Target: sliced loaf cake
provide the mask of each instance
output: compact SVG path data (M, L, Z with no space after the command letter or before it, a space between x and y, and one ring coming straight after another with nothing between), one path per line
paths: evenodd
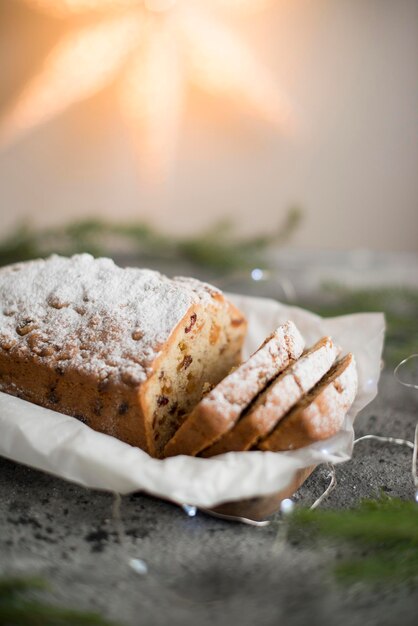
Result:
M346 414L353 403L357 390L357 372L353 354L349 354L337 362L312 391L307 394L278 424L271 434L261 441L258 445L259 449L269 451L281 451L297 449L318 441L324 440L336 434L341 428Z
M210 447L202 451L201 456L206 458L231 451L242 451L251 449L261 438L266 436L278 423L284 416L308 391L312 389L331 367L338 354L338 349L330 337L324 337L308 350L296 361L290 364L258 397L241 416L235 426Z
M164 456L172 456L180 454L196 455L219 439L229 430L233 427L243 411L265 387L274 378L288 366L291 361L296 359L302 354L304 347L304 340L293 322L287 322L277 328L275 332L267 338L257 351L245 362L235 369L207 394L193 410L165 447Z
M246 319L216 288L193 279L170 279L155 271L133 268L119 269L111 259L95 259L86 253L68 258L56 256L0 268L0 390L45 407L74 416L95 429L142 448L154 456L160 456L164 447L186 415L201 398L205 383L216 384L240 361L242 344L246 331Z

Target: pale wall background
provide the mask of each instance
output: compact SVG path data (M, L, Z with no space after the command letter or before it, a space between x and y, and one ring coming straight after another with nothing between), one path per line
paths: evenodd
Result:
M178 157L169 180L157 189L146 189L140 179L127 132L109 90L75 106L0 153L0 230L2 235L26 217L36 224L56 223L90 215L127 219L136 218L150 221L163 230L194 232L228 215L245 231L268 230L282 218L290 205L296 204L304 210L305 219L292 243L298 248L368 248L382 250L418 250L418 1L409 0L279 0L267 12L230 22L259 57L274 71L278 82L289 95L296 112L296 129L291 133L277 134L269 126L240 114L236 108L223 109L216 100L210 108L192 94L182 128ZM62 24L26 8L20 0L0 0L0 57L1 103L4 107L64 28Z

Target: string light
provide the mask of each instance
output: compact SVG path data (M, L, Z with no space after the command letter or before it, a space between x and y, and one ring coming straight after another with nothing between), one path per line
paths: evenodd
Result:
M135 572L136 573L140 575L146 575L148 572L148 567L145 561L141 559L136 558L132 558L128 561L130 566Z
M286 276L274 270L265 270L258 268L251 269L250 276L251 280L255 282L266 282L270 281L274 290L278 286L282 289L285 300L289 302L292 302L296 300L296 290L292 281Z
M122 498L120 493L114 491L113 495L112 512L112 517L117 533L119 544L122 547L126 547L124 528L121 512ZM148 568L147 564L143 559L137 558L128 558L128 566L138 575L145 576L148 572Z
M411 470L414 487L414 499L418 504L418 475L417 471L418 459L418 422L415 428L414 441L390 436L383 436L371 434L367 434L354 440L353 446L363 441L370 440L397 445L405 446L413 450L412 457ZM333 491L337 485L336 472L335 467L332 463L328 463L327 466L329 470L330 482L321 495L315 500L309 509L317 509L328 496ZM394 376L402 386L418 389L418 385L415 383L406 382L399 378L399 368L414 359L418 358L418 354L414 354L401 361L394 370ZM280 512L284 518L293 511L294 503L292 499L284 499L280 505ZM253 523L253 521L246 518L231 516L221 516L232 521L236 521L259 526L260 522ZM275 542L282 547L283 544L285 531L281 531L279 539ZM264 521L263 526L269 525L270 521ZM328 451L324 448L322 452L327 455ZM213 514L211 510L207 510L208 513Z
M415 368L414 373L416 378L417 374L418 362L418 354L413 354L400 362L395 369L394 372L395 377L399 383L406 387L418 389L418 384L415 382L410 382L402 380L400 376L402 372L406 365L411 364L413 361Z
M290 515L293 512L294 508L294 504L293 500L289 498L286 498L280 502L280 513L284 516Z
M254 268L251 272L251 277L253 281L259 281L263 279L264 277L264 272L262 269L258 268Z
M397 445L405 446L413 450L411 467L413 482L415 488L414 499L418 504L418 476L417 472L418 454L418 422L415 428L414 441L407 440L407 439L369 434L364 435L354 440L354 446L363 441L370 440ZM232 521L238 522L257 527L264 527L270 524L269 520L257 521L246 517L222 514L211 510L202 508L201 510L215 517ZM330 481L324 491L314 502L310 507L311 511L319 506L337 486L336 472L335 467L332 463L328 463L329 475ZM121 503L121 495L115 492L112 510L112 516L116 525L120 543L123 544L123 535L122 522L120 513ZM292 514L295 504L293 500L289 498L284 498L280 504L280 512L283 518ZM148 570L145 562L140 559L130 559L129 564L137 573L146 574ZM185 504L181 504L182 508L188 517L195 517L198 510L196 506ZM280 536L280 540L276 541L276 548L283 546L285 536L282 534L288 532L284 530ZM405 386L412 386L411 384L400 381L399 382ZM401 362L404 363L408 361L410 357ZM395 368L394 373L398 370L399 365ZM326 448L322 452L327 453Z
M197 507L195 506L190 505L186 504L181 504L182 508L188 517L195 517L197 513Z
M201 511L213 517L230 521L239 522L248 525L256 527L264 527L269 525L271 521L265 520L261 520L261 521L248 518L241 516L230 515L218 512L211 509L204 508L200 508Z
M337 485L336 472L334 464L328 463L327 466L329 470L330 481L328 485L324 491L315 501L310 508L312 510L316 509L330 493L334 490Z

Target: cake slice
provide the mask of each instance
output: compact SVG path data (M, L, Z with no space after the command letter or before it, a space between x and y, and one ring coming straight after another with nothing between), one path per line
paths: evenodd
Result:
M93 428L148 451L153 456L160 456L164 447L186 415L201 398L205 383L216 384L240 361L242 344L246 331L246 319L216 288L193 279L179 278L170 279L157 272L144 269L117 267L111 259L94 259L91 255L83 254L67 258L54 255L47 259L17 264L0 269L0 390L45 407L76 417Z
M357 389L357 373L354 357L351 353L336 363L315 388L304 397L301 402L284 417L270 435L260 442L258 446L261 450L272 451L281 451L298 449L318 441L324 440L334 435L340 430L347 412L353 403Z
M248 360L233 371L208 393L193 410L166 446L164 452L164 456L172 456L180 454L196 455L220 438L233 427L244 409L248 406L270 381L288 366L290 362L300 356L304 348L304 342L302 337L293 322L288 321L277 328L273 334L269 336L255 353Z
M302 355L299 359L288 366L258 397L241 416L235 426L211 446L203 451L200 456L209 457L232 451L245 451L255 446L259 439L267 435L293 406L310 390L316 385L331 367L338 354L338 349L330 337L324 337Z

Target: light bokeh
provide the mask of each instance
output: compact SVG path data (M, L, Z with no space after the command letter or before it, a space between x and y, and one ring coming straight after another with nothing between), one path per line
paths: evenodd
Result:
M38 224L58 223L89 215L150 221L162 230L192 233L226 216L232 218L243 232L266 231L279 222L290 205L298 204L304 212L304 220L292 243L299 248L365 248L395 250L416 250L418 239L418 5L411 0L394 3L369 0L355 4L345 1L277 0L258 12L224 11L221 24L240 39L263 67L271 71L281 92L287 96L292 113L292 126L277 128L247 108L236 106L229 95L209 94L190 84L175 106L162 111L167 127L160 129L162 138L177 137L177 149L165 181L150 186L136 159L137 143L144 147L147 135L135 137L121 114L114 85L74 105L0 152L0 204L1 230L5 232L25 217ZM0 5L0 74L3 111L50 49L70 31L65 21L33 10L17 1ZM176 94L174 82L161 86Z

